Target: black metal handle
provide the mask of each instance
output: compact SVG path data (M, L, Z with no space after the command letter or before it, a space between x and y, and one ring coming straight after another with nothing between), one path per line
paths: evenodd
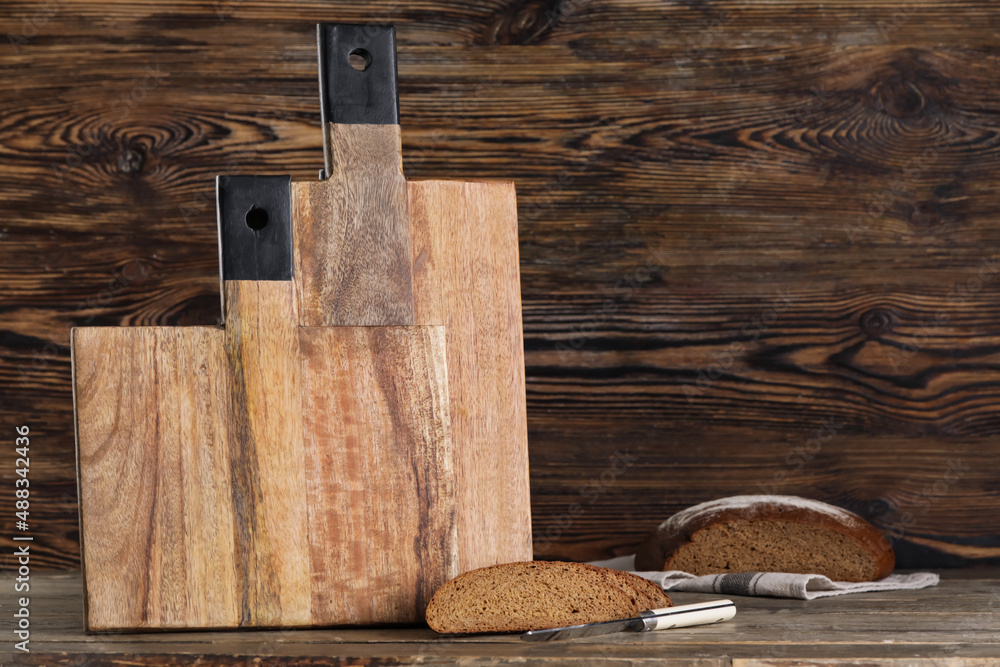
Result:
M398 93L395 30L392 26L335 24L317 24L321 117L324 128L327 123L392 125L399 124Z
M220 246L220 266L222 280L288 281L292 279L293 263L290 176L217 176L217 215Z

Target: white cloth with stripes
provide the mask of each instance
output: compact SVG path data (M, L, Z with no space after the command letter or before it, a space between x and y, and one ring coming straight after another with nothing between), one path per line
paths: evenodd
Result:
M763 573L759 572L697 576L682 571L654 571L650 572L634 571L634 555L593 562L591 564L630 572L660 584L665 590L712 593L727 595L761 596L802 599L807 600L829 596L865 592L926 588L939 584L939 575L931 572L892 574L880 580L869 582L837 582L819 574L798 574L771 572Z

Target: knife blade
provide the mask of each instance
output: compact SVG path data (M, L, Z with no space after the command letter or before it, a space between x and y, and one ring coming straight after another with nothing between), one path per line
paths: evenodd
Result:
M576 638L627 631L641 632L716 623L732 619L737 611L735 605L731 600L725 599L645 611L638 616L626 619L528 631L520 635L523 641L543 641Z

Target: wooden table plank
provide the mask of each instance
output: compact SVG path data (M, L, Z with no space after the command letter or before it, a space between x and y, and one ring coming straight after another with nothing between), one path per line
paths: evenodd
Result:
M143 634L83 634L80 574L43 574L32 577L32 655L19 655L13 664L42 665L98 664L103 665L242 665L256 656L271 665L412 664L592 664L603 659L612 664L660 664L708 667L776 667L803 664L848 665L872 663L924 667L984 666L1000 658L1000 570L995 568L976 572L944 573L940 586L922 590L854 594L811 601L734 597L738 610L735 620L723 624L644 634L626 633L571 641L528 644L509 634L446 638L420 627L226 632L178 632ZM711 598L707 595L674 593L674 603L684 604Z

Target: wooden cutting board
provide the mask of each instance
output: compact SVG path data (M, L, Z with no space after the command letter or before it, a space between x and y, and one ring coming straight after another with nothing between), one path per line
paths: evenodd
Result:
M72 341L86 624L89 630L165 628L283 627L420 622L429 597L443 582L471 568L532 558L515 193L510 182L405 181L402 172L393 29L322 24L319 28L321 87L326 164L322 181L298 182L274 176L219 177L218 198L224 327L75 328ZM364 72L352 68L347 57L362 50L369 63Z

